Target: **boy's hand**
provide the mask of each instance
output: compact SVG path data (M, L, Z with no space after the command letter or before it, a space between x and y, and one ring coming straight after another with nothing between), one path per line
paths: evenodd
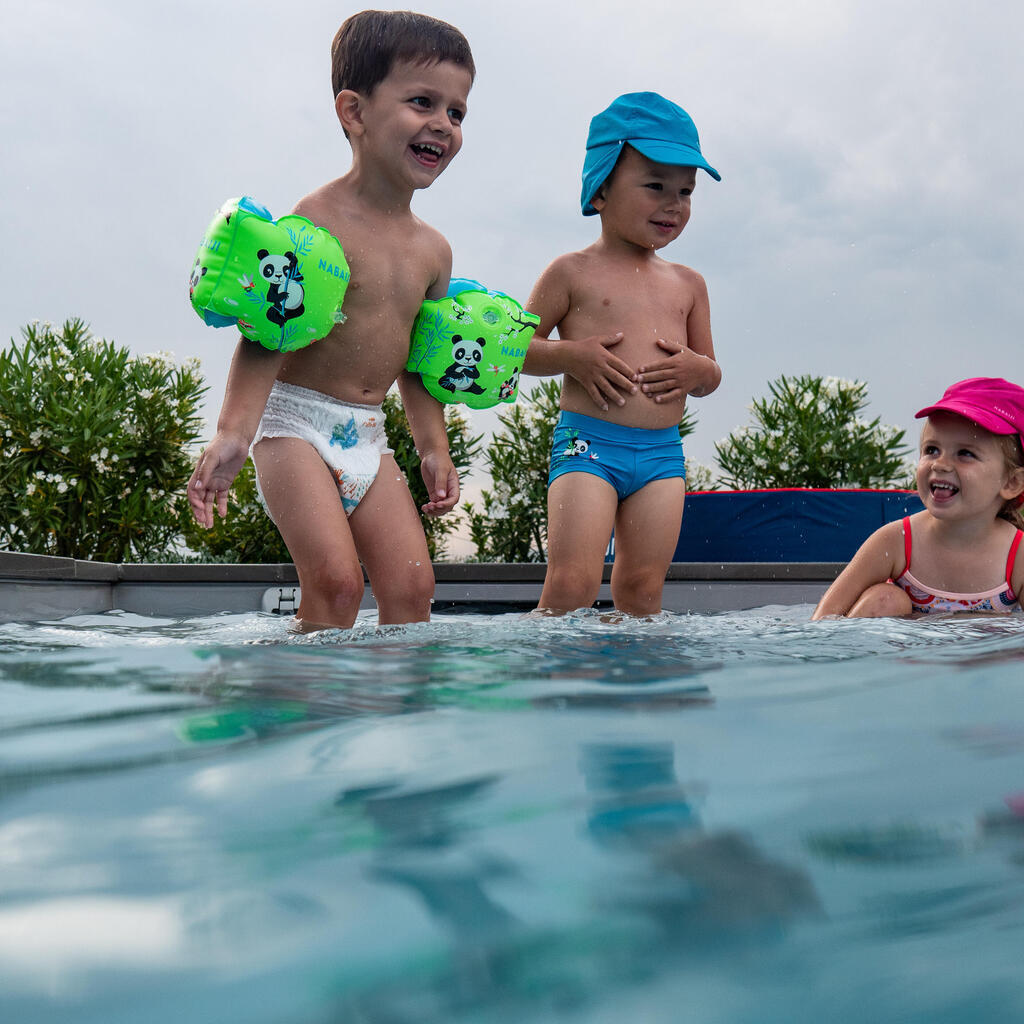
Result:
M421 459L420 468L421 474L428 491L429 501L421 507L423 513L429 517L437 517L451 511L459 500L460 490L458 474L447 451L441 453L428 451Z
M187 488L188 499L197 523L208 529L214 525L214 505L222 518L227 516L227 499L230 488L248 455L248 446L242 438L218 433L200 456Z
M687 348L663 339L658 339L657 343L665 352L672 353L668 357L639 367L636 378L642 392L657 403L679 400L687 395L699 396L711 392L717 385L717 381L711 379L720 374L714 361Z
M593 336L576 341L566 341L566 350L569 354L568 372L583 386L598 407L607 412L609 400L620 406L625 404L624 393L633 394L637 392L636 376L632 368L609 350L623 339L623 334L619 332L615 334Z

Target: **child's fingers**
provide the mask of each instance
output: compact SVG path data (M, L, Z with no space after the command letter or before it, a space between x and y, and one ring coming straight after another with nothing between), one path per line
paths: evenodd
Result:
M665 350L671 353L677 353L683 350L684 346L666 339L658 338L656 343Z
M585 385L587 393L596 406L603 411L607 411L608 407L607 400L595 383L589 383Z
M683 392L681 388L676 387L670 391L657 394L652 396L655 403L665 403L670 401L677 400L683 396Z

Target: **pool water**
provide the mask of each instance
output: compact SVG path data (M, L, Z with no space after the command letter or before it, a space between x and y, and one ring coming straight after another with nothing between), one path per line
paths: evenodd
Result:
M808 606L614 624L591 612L556 621L466 614L378 630L368 615L353 630L294 637L280 618L256 613L171 622L119 613L0 627L0 1020L15 1022L369 1022L758 1022L1004 1022L1024 1019L1024 622L989 619L814 623Z

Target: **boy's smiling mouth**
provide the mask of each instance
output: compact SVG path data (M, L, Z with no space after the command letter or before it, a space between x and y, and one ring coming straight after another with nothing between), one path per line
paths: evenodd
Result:
M419 161L431 167L435 167L440 163L443 158L445 151L443 147L437 144L429 143L413 143L410 147Z

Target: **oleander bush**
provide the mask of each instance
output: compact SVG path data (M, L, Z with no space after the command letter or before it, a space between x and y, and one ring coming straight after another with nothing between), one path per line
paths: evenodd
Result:
M782 376L769 384L770 397L755 399L751 407L754 424L739 428L715 446L722 485L736 489L801 487L833 489L846 488L881 488L906 486L908 446L904 442L905 431L881 424L879 417L869 421L861 415L868 402L867 383L806 375L791 377Z
M182 534L189 548L199 560L215 562L288 563L291 558L276 528L259 501L253 464L250 458L244 465L231 490L228 515L225 519L215 516L214 526L207 530L196 524L190 513L183 515L181 522ZM428 501L428 493L419 470L419 460L405 413L398 395L393 392L387 395L383 404L386 418L385 429L397 463L407 478L417 509ZM445 406L445 419L451 456L462 481L470 474L472 461L478 454L481 437L470 435L468 424L461 410L455 406ZM447 539L459 527L458 508L454 511L437 519L421 516L431 560L440 560L445 556Z
M502 562L536 562L545 560L547 540L547 483L553 433L559 414L560 378L543 380L526 395L521 388L519 399L508 414L498 416L501 427L494 435L485 453L485 461L493 486L481 491L481 505L465 504L476 560ZM679 427L680 436L685 437L694 431L696 421L688 408Z
M95 337L81 319L71 319L61 327L33 322L0 356L0 546L15 551L118 562L160 556L179 534L178 519L193 461L189 450L200 429L199 405L205 390L196 359L177 365L167 353L138 356L111 341Z

